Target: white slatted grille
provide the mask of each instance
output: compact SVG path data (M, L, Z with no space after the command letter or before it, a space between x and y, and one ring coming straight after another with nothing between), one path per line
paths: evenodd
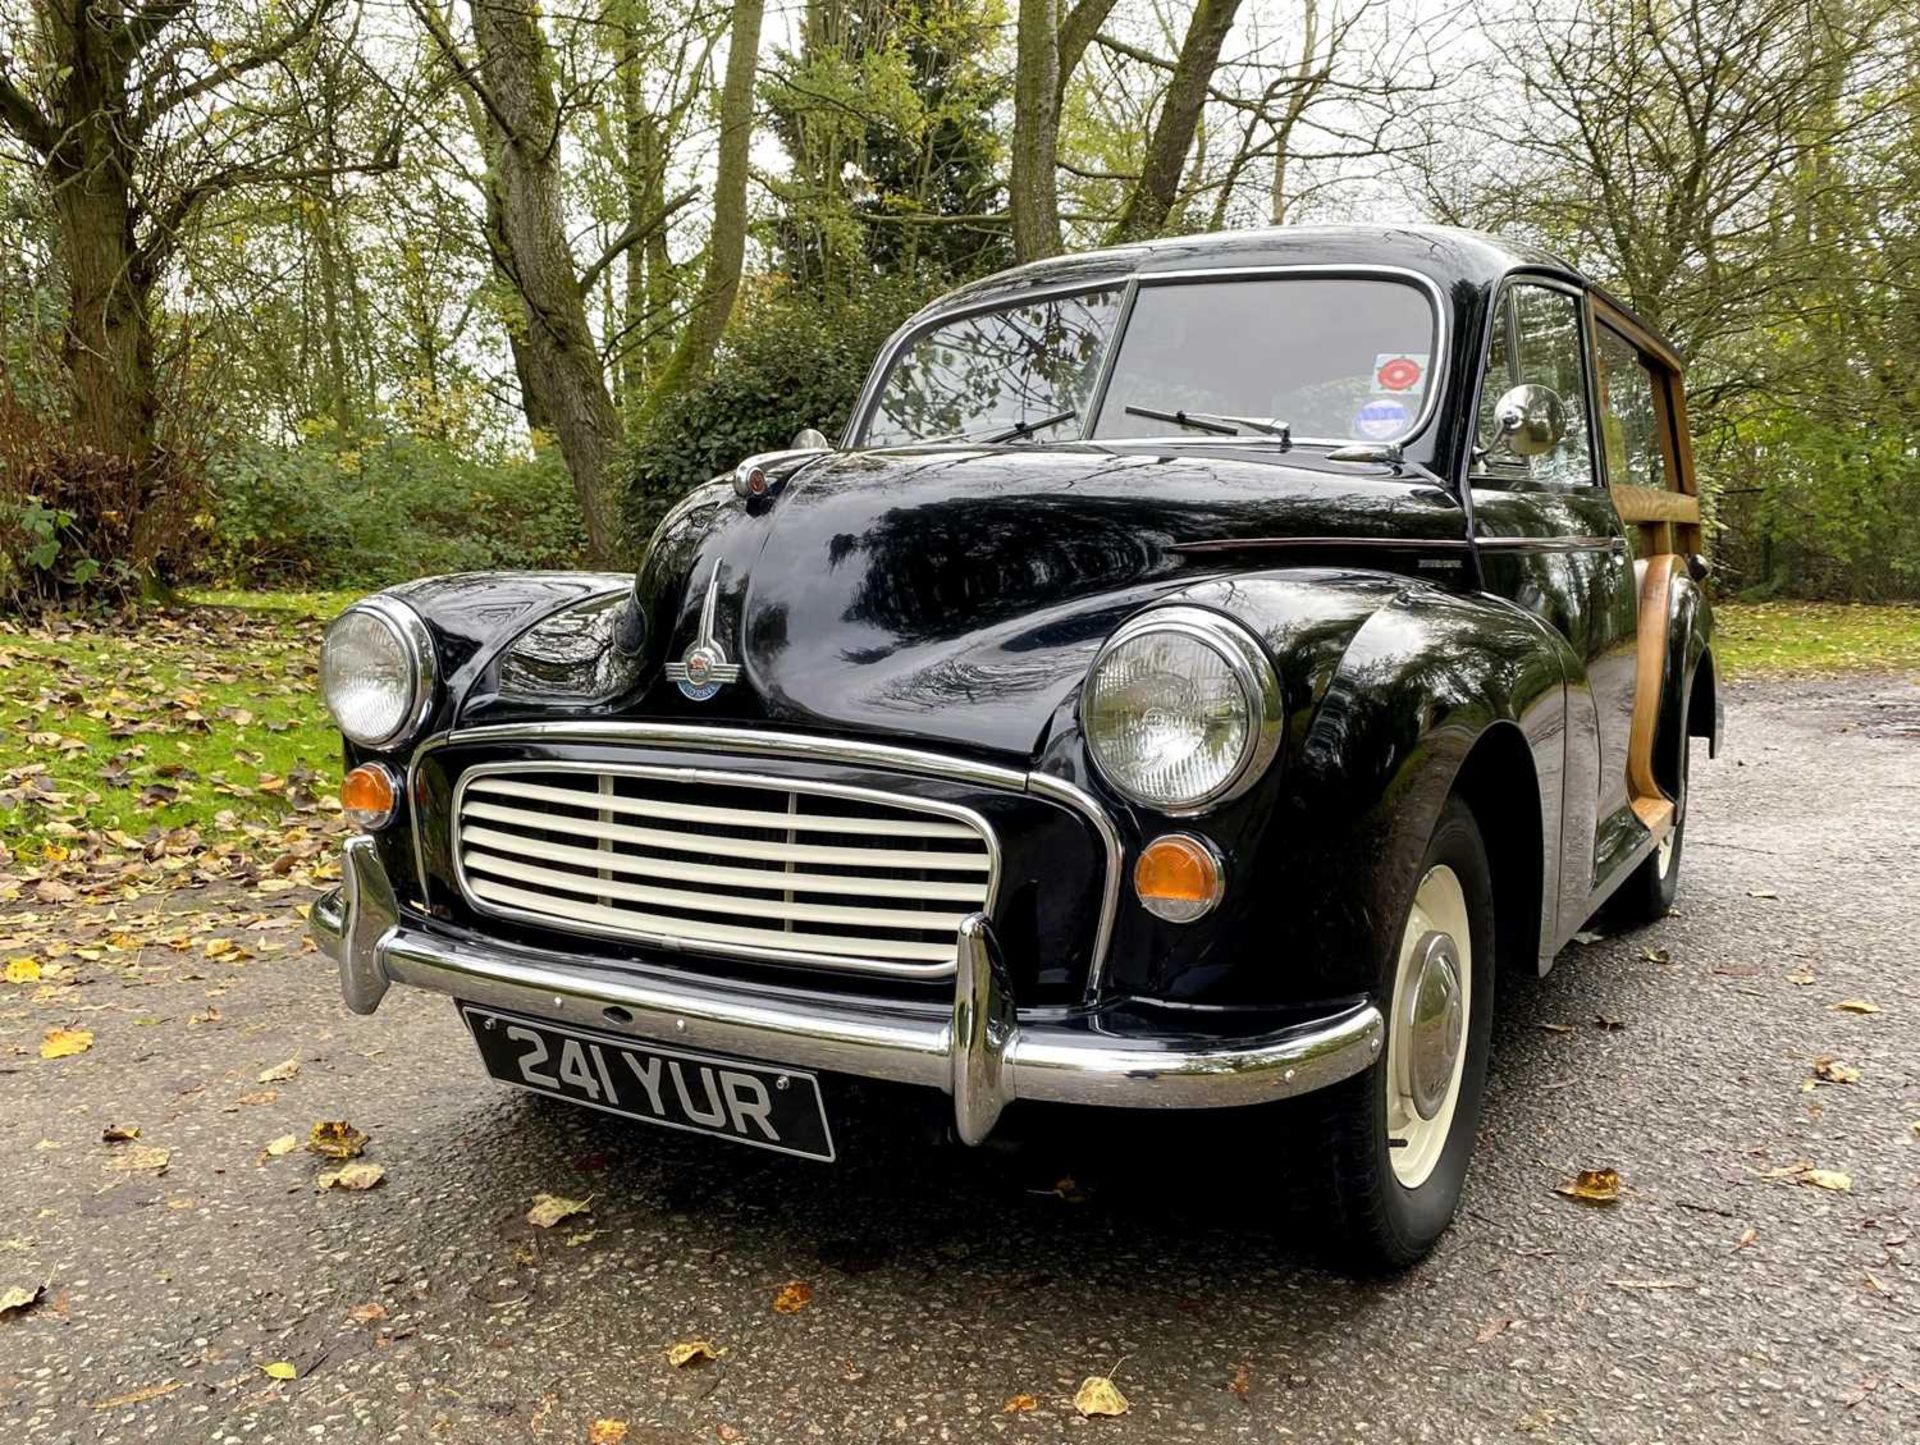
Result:
M476 907L553 926L677 948L903 977L934 978L951 975L958 924L991 903L996 857L984 822L968 810L861 789L683 769L588 769L529 763L485 766L467 773L458 790L453 844L462 887Z

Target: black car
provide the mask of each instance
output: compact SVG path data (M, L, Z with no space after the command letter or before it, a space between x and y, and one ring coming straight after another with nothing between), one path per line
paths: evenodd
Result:
M1630 920L1662 913L1679 880L1691 738L1717 740L1719 715L1679 358L1628 311L1549 254L1461 230L1339 227L1214 235L1059 258L971 284L922 311L885 346L838 448L812 433L693 492L659 525L633 575L508 573L425 579L364 600L332 624L323 655L325 696L347 740L345 883L311 914L352 1010L371 1012L394 981L452 995L495 1076L603 1109L831 1161L837 1075L905 1082L948 1094L953 1133L977 1144L1016 1100L1144 1109L1221 1109L1283 1100L1317 1143L1287 1166L1320 1177L1352 1260L1392 1268L1423 1255L1456 1211L1482 1099L1497 971L1542 970L1603 903Z

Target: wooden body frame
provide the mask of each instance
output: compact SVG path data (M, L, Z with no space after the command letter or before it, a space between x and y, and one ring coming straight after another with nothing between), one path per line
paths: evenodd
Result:
M1674 585L1701 550L1702 515L1686 414L1682 362L1673 349L1604 293L1594 289L1588 292L1594 320L1634 346L1654 367L1655 412L1669 487L1660 489L1609 480L1609 492L1623 523L1638 529L1640 565L1635 694L1629 746L1629 794L1637 817L1659 837L1673 826L1676 802L1658 782L1654 763L1666 660L1673 640L1669 635Z

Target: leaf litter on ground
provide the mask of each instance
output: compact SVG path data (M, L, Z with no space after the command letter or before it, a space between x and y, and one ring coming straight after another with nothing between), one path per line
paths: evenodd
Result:
M364 1192L378 1186L385 1178L384 1165L367 1161L357 1161L344 1164L337 1169L321 1173L316 1180L316 1188L322 1190L336 1189L352 1192Z
M526 1222L540 1228L549 1229L567 1219L589 1211L592 1196L586 1199L575 1199L543 1192L535 1194L532 1199L532 1206L525 1214Z
M368 1136L344 1120L315 1122L310 1132L307 1147L310 1151L332 1159L345 1160L356 1157L363 1152L369 1140Z
M1617 1170L1609 1168L1582 1169L1572 1178L1556 1185L1556 1192L1588 1204L1609 1205L1619 1202L1623 1186Z

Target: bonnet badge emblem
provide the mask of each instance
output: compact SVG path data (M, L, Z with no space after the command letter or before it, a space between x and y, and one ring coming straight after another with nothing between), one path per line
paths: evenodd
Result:
M698 633L680 661L667 664L665 674L688 699L699 702L711 699L721 687L738 679L740 667L729 660L716 628L719 575L719 563L716 559L701 610Z

